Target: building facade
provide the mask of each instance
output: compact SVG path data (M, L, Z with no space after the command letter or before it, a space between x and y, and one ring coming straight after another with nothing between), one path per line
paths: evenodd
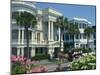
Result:
M90 47L93 51L94 49L94 40L93 35L92 33L89 39L87 39L87 38L84 31L87 27L92 26L91 22L90 22L86 19L82 18L78 18L76 17L72 19L71 22L75 24L73 25L79 25L77 26L79 30L79 33L74 35L74 37L69 34L66 34L64 40L64 42L69 44L73 46L70 47L77 48L87 48L87 44L89 41L89 49Z
M37 25L36 23L35 27L31 27L27 30L29 30L29 55L30 57L34 57L35 55L40 53L43 54L49 54L53 53L57 54L58 50L59 52L60 44L60 28L55 26L55 24L57 17L62 16L62 13L59 12L55 10L49 8L41 10L40 10L36 7L34 2L22 2L12 1L12 8L11 10L12 14L11 29L11 45L12 51L11 49L12 55L19 55L27 57L27 53L28 53L26 46L26 34L24 26L17 25L16 21L17 20L12 17L17 14L15 13L17 12L21 12L25 11L30 13L36 16L37 21ZM63 39L61 38L62 39L61 44L61 51L63 51Z
M19 55L27 57L28 52L27 47L26 32L24 26L18 25L17 26L16 19L14 19L14 17L16 14L16 12L21 12L25 11L32 14L33 15L35 15L37 20L37 24L33 28L32 26L28 29L29 31L29 57L33 57L37 54L49 54L54 53L56 56L59 51L64 51L64 47L66 47L68 48L68 44L70 46L69 48L87 48L87 41L89 41L89 47L93 50L95 49L94 40L94 36L92 33L91 36L88 40L84 33L85 28L89 27L87 26L92 26L91 21L90 23L87 19L79 18L74 18L70 21L72 22L76 25L78 25L78 28L80 33L75 35L74 36L74 37L69 34L64 34L64 37L61 37L61 50L60 49L60 27L57 27L55 24L56 21L59 16L63 16L63 14L53 9L49 8L43 9L41 10L36 7L34 2L24 2L24 1L22 2L12 1L11 11L12 15L11 22L11 49L12 55ZM66 45L65 43L67 43L67 45ZM65 46L63 45L65 44Z

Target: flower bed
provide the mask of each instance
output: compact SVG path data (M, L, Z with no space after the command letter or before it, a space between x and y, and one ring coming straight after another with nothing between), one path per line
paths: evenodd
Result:
M73 60L73 61L70 66L71 70L83 70L96 69L96 55L92 53L93 54L88 54L84 56L83 56L78 59Z
M11 72L12 70L11 74L13 75L27 73L32 73L43 72L47 72L48 70L46 66L35 66L34 64L38 62L39 61L31 61L31 60L21 56L16 56L12 55L11 58Z

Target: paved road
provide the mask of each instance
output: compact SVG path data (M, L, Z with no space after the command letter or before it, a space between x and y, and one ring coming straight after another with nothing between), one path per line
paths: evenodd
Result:
M36 63L36 64L40 65L38 64L44 65L48 68L48 72L52 72L55 71L58 66L56 63L50 62L47 60L41 60L40 62ZM64 67L68 67L70 63L71 62L68 62L61 64L62 69ZM51 64L50 65L50 63L51 63ZM67 70L67 69L66 68L66 70Z
M59 65L53 64L49 65L47 65L49 73L50 72L55 71L58 66ZM70 63L63 63L65 64L61 64L62 69L64 67L66 67L67 68L67 66L68 68ZM66 69L66 70L67 70L68 69Z

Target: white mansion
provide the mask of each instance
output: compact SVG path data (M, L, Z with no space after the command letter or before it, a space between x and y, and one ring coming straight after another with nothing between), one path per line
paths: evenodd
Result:
M49 52L49 54L54 52L56 49L56 51L59 50L60 44L60 29L55 27L54 22L56 22L56 20L58 16L62 16L63 15L59 12L49 8L48 9L40 10L35 7L34 3L28 2L17 2L13 1L12 4L12 9L11 11L13 15L14 12L18 12L25 11L29 12L34 15L38 15L37 16L38 21L36 26L34 27L36 28L29 28L30 36L29 41L30 53L30 57L32 57L36 55L34 54L41 53L48 54ZM20 55L25 56L27 55L26 44L25 32L24 27L21 27L16 24L16 20L12 18L12 24L11 28L12 32L12 39L11 44L12 50L12 54L16 55ZM63 52L63 41L62 39L61 49Z
M87 48L87 41L89 44L89 48L92 48L90 49L95 50L94 40L95 38L94 39L93 34L91 34L89 39L87 39L87 38L84 31L86 27L87 29L88 26L92 27L91 21L90 23L87 19L81 18L76 18L76 17L72 19L71 22L73 22L75 25L75 22L77 26L78 24L79 33L75 35L74 36L74 37L69 34L65 34L64 41L66 43L70 44L71 45L72 43L74 48ZM75 43L73 43L73 42L74 42Z
M55 26L55 24L57 17L62 16L63 14L57 11L50 8L45 9L41 10L36 7L34 2L22 2L12 1L12 6L10 7L12 7L11 11L13 15L15 13L13 12L18 12L25 11L30 13L34 15L36 15L37 21L38 19L37 26L36 24L34 28L31 28L30 26L29 31L29 50L30 48L29 53L30 57L32 57L39 53L47 54L56 53L59 51L60 45L60 28ZM25 31L24 27L20 26L16 24L16 20L12 18L11 25L12 23L11 28L11 40L12 54L15 55L19 55L26 56L27 54L26 42ZM85 27L89 25L87 24L90 24L87 20L83 19L74 18L73 21L78 21L79 24L79 22L84 23L85 21L85 24L82 25L81 24L79 25L80 27L81 34L75 37L78 39L75 39L75 49L76 47L85 46L87 43L87 39L83 36L84 30L84 28ZM70 40L65 40L63 41L63 37L61 37L61 51L63 51L63 42L65 41L71 42L71 40L69 39ZM93 42L93 40L89 40L92 42ZM85 26L83 27L83 25ZM70 36L68 37L70 38ZM65 38L67 38L66 36Z

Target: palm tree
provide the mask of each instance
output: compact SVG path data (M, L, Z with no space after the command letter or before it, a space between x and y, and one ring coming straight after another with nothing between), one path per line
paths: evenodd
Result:
M89 39L91 35L94 31L94 29L89 27L87 27L84 31L84 32L87 37L87 46L89 49Z
M36 25L37 21L35 16L30 13L29 13L25 11L23 12L17 12L15 16L16 21L17 25L20 25L24 27L26 32L25 34L26 36L26 40L28 55L27 53L27 58L29 58L30 57L29 52L29 30L30 26L34 27Z
M61 50L61 37L63 36L64 32L64 28L67 28L68 24L68 19L63 17L64 16L60 16L59 18L58 16L56 23L55 23L58 28L59 26L60 30L60 52Z
M72 34L73 40L73 49L74 47L74 41L75 43L74 38L77 33L78 35L79 33L78 25L71 22L70 23L69 25L68 32L71 36Z

